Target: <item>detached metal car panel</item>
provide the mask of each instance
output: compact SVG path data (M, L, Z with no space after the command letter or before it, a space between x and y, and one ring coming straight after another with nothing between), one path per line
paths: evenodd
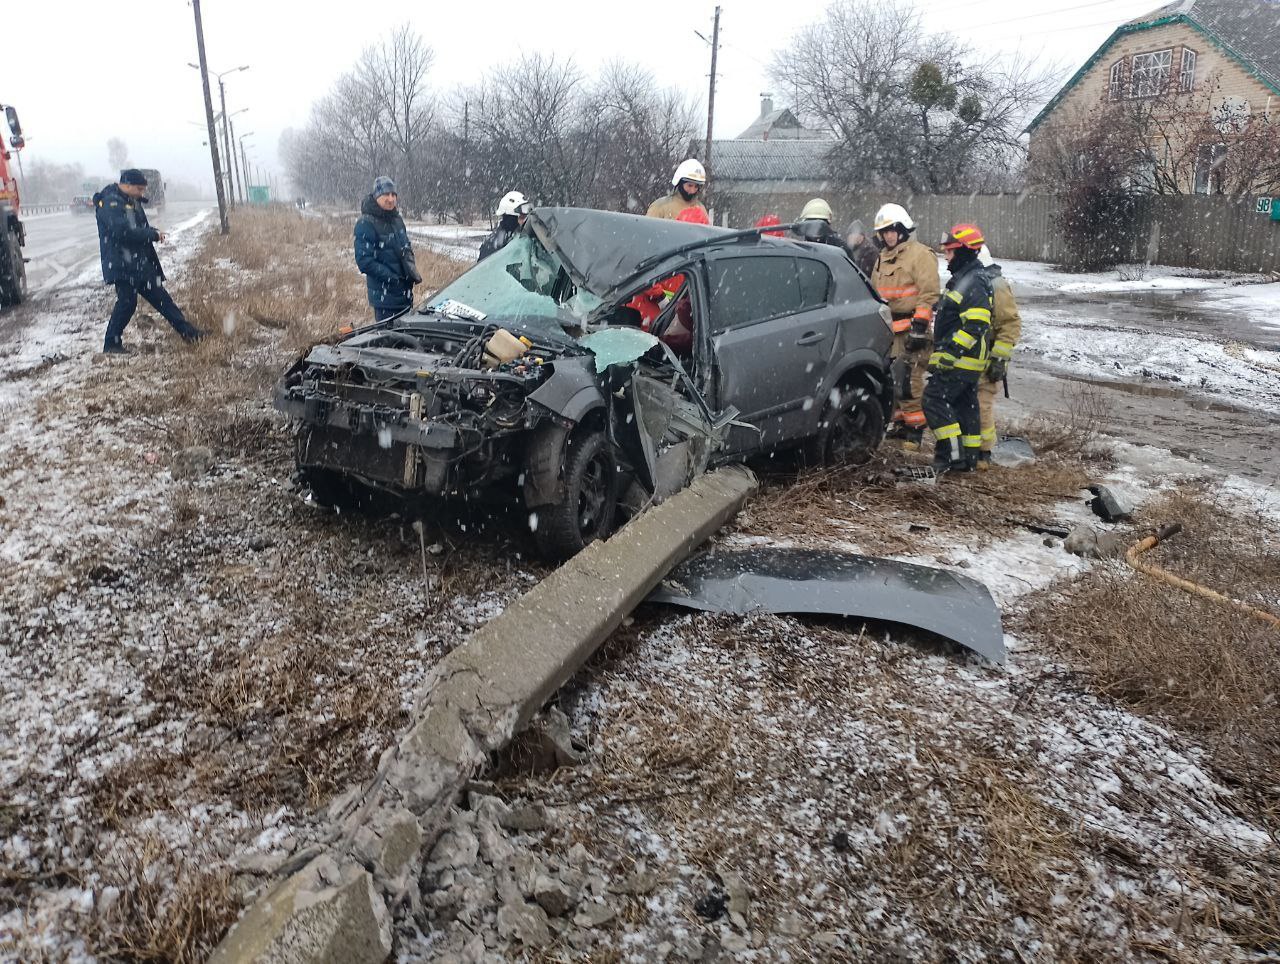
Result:
M523 503L543 552L564 557L611 530L619 506L632 511L675 492L712 465L784 446L803 445L812 461L867 457L881 441L893 398L887 370L891 334L880 302L843 252L833 247L631 215L571 208L535 209L520 235L425 302L421 308L313 348L286 373L276 389L275 406L297 420L297 467L317 499L335 504L357 501L372 488L412 500L427 497L479 497Z

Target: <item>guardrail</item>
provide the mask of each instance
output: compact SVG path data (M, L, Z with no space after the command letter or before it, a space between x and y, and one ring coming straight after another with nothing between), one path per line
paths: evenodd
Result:
M22 214L36 215L58 213L70 211L69 204L62 204L34 205L21 205Z

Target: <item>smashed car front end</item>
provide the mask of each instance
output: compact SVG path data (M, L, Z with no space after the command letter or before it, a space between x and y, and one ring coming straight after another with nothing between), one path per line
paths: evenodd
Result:
M274 406L297 421L296 453L299 470L326 469L396 493L435 496L464 495L517 475L525 460L528 433L557 415L528 399L549 377L558 353L552 346L540 346L519 364L506 364L491 370L470 360L479 355L473 348L486 329L479 325L408 325L356 333L338 344L316 346L284 375L275 392Z

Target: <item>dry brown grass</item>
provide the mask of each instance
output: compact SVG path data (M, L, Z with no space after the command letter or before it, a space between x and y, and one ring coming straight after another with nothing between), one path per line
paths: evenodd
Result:
M1103 392L1088 383L1068 383L1062 392L1067 403L1066 413L1038 413L1019 420L1012 420L1001 428L1002 435L1027 437L1040 456L1051 454L1093 462L1107 462L1110 457L1108 449L1100 440L1100 433L1110 411L1111 401Z
M107 887L119 892L113 903L99 909L93 917L88 937L102 958L113 960L184 963L206 960L223 933L237 917L240 902L232 890L232 874L225 864L201 847L179 850L155 835L136 840L132 849L109 864L97 895L100 906Z
M1072 585L1034 596L1013 620L1012 630L1063 648L1070 659L1085 666L1094 688L1146 714L1162 718L1197 736L1241 784L1263 792L1272 827L1280 828L1280 727L1275 726L1280 702L1280 633L1261 621L1190 594L1117 564L1096 570ZM1186 486L1144 509L1144 515L1155 523L1181 521L1185 529L1146 556L1169 571L1264 608L1273 608L1280 595L1280 528L1266 517L1240 515L1212 502L1208 489Z

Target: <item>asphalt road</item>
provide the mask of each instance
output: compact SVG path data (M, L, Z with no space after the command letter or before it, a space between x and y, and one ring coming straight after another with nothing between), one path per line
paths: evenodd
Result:
M28 289L33 301L38 301L40 295L78 277L88 268L98 263L98 244L95 218L91 212L76 214L69 212L25 218L27 243L23 253L29 260L27 264ZM160 213L147 212L151 223L162 230L186 219L208 206L208 202L170 202Z

